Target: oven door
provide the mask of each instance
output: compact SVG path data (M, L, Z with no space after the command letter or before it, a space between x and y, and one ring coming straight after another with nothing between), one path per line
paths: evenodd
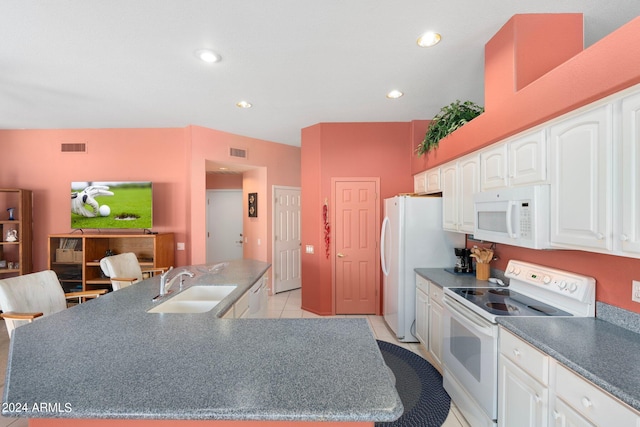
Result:
M445 387L449 393L468 419L483 420L477 425L494 425L497 417L497 348L498 326L478 315L450 296L445 294L443 301L444 305L443 316L443 359L445 382ZM466 397L471 397L475 404L465 404ZM478 408L482 410L483 414L478 414ZM453 390L460 387L464 390Z

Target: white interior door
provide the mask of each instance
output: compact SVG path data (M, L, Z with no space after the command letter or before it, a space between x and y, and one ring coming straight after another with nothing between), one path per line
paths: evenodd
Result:
M274 187L274 246L273 255L274 277L274 293L286 291L301 287L301 248L300 225L300 188Z
M207 263L209 264L223 261L239 259L243 259L243 243L242 190L207 190Z

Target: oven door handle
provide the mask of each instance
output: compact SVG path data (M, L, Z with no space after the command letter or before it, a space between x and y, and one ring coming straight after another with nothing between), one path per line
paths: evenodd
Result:
M492 325L487 321L467 308L457 301L446 295L443 297L443 304L449 309L456 319L464 321L467 325L471 326L480 333L491 336L493 334Z

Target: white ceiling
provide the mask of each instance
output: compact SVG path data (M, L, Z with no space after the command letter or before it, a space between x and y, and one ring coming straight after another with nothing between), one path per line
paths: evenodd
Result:
M0 0L0 129L182 127L193 124L241 135L299 146L301 129L320 122L406 121L432 118L441 107L459 99L483 103L483 45L516 13L584 12L585 46L590 45L640 14L640 0L232 0ZM416 47L416 38L427 29L441 32L444 38L438 46L428 49ZM195 49L212 48L222 56L222 62L208 65L195 58ZM384 97L390 89L401 89L406 95L395 101ZM240 109L234 105L244 99L254 104L252 109Z

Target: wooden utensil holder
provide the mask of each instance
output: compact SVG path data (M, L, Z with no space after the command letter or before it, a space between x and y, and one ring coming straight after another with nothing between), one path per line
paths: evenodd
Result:
M476 263L476 279L479 280L486 281L489 279L490 275L490 263Z

